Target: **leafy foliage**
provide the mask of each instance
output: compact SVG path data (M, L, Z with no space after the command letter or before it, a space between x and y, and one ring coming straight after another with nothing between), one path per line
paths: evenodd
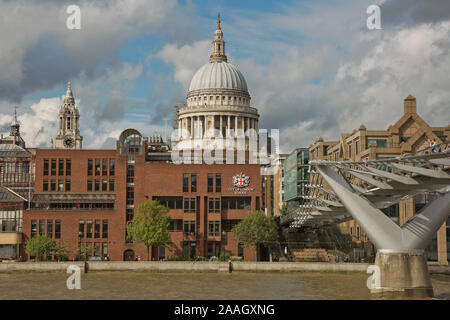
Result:
M163 215L167 213L167 209L157 201L145 201L137 207L137 212L133 219L127 223L127 238L135 242L143 242L147 250L148 261L150 259L149 254L149 246L166 246L170 241L169 229L171 218Z
M92 244L87 243L89 244L80 243L77 249L76 260L81 261L86 261L88 260L88 256L91 254L92 250Z
M280 208L280 215L282 215L282 216L287 214L288 211L288 207L287 203L283 203L283 204Z
M270 248L275 246L279 238L277 222L273 218L266 216L262 211L254 211L245 216L243 220L233 227L232 230L237 241L241 243L245 247L253 247L262 244L266 247Z
M69 246L65 243L57 242L56 244L55 242L54 252L54 256L57 261L67 261L69 256L70 252Z
M30 256L35 256L35 260L42 260L45 254L48 258L55 249L56 245L55 241L47 235L37 235L27 240L25 249L26 253Z

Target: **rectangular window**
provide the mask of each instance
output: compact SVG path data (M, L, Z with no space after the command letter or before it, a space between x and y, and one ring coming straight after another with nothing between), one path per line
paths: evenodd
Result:
M359 141L356 141L355 144L355 153L358 154L360 153Z
M183 174L183 192L189 192L188 188L189 184L189 175L187 174Z
M66 159L66 176L70 176L71 174L71 161L70 159Z
M84 231L85 227L85 223L84 220L80 220L79 222L79 226L78 237L81 238L79 239L84 238L85 233Z
M95 183L95 187L94 191L99 191L100 189L100 181L99 180L95 180L94 183Z
M103 220L102 225L102 238L108 238L108 220Z
M44 180L43 183L43 191L45 192L49 190L48 180Z
M350 143L348 146L348 157L352 157L352 146Z
M99 242L95 242L94 245L94 256L96 257L100 257L100 244Z
M64 159L59 159L58 162L58 175L64 175Z
M106 176L108 172L108 170L107 166L108 162L107 159L103 159L102 162L102 176Z
M92 159L88 159L88 173L87 173L90 177L93 173L93 161Z
M51 180L50 183L50 191L55 192L56 190L56 182L55 180Z
M184 235L187 236L195 236L195 221L184 221Z
M132 200L134 199L134 187L132 186L127 186L127 191L126 198Z
M191 192L197 192L197 175L195 174L191 174Z
M101 221L99 220L95 220L94 231L94 238L100 238L100 233Z
M86 226L86 237L88 238L92 238L92 221L90 220L88 220Z
M66 192L70 192L71 190L71 181L67 179L65 183L65 190Z
M100 175L100 159L95 159L95 175L98 176Z
M244 249L243 245L239 243L238 246L238 256L243 257L244 255Z
M134 166L133 164L129 164L127 167L127 182L129 183L133 183L134 181Z
M371 143L375 143L376 147L379 148L386 148L387 146L387 141L383 139L368 139L367 142L367 146L371 147L370 146Z
M90 192L92 191L92 180L88 180L87 183L87 191Z
M53 238L53 220L47 220L47 235L51 238Z
M49 161L48 159L44 159L43 175L46 176L50 175L49 174Z
M179 219L171 219L169 229L169 231L174 232L184 231L183 230L183 220Z
M55 239L60 239L61 235L61 221L59 220L55 220Z
M184 198L184 212L187 213L195 213L196 211L196 198Z
M164 206L168 209L170 210L175 209L183 209L183 198L181 197L153 197L153 200L157 200L160 204Z
M126 209L126 222L131 221L133 219L134 215L134 210L130 208Z
M222 225L223 231L227 232L231 232L233 227L241 221L242 220L233 219L235 220L224 220L222 221Z
M251 197L223 197L222 200L222 209L226 210L228 209L232 209L232 210L236 209L241 210L250 210L251 208Z
M207 191L209 192L213 192L213 174L208 174L207 179Z
M102 191L106 192L107 190L108 185L108 181L106 180L102 180Z
M221 192L221 174L216 174L216 192Z
M220 198L208 198L208 212L211 213L220 213Z
M51 175L54 176L56 175L56 159L51 159Z
M208 222L208 236L220 236L220 222L216 221L212 221L214 222Z
M115 161L114 159L110 159L109 175L112 176L116 175L115 174Z
M112 192L114 191L114 180L109 180L109 191Z
M213 242L208 242L208 248L207 252L208 258L212 257L213 255Z
M59 192L63 192L64 190L64 185L63 180L58 180L58 190Z
M39 235L44 235L45 231L45 220L39 220Z
M105 258L108 254L108 243L104 242L102 244L102 253Z
M37 233L37 222L36 220L32 220L31 223L31 237L35 236Z
M159 247L159 257L160 261L161 259L165 259L165 247Z

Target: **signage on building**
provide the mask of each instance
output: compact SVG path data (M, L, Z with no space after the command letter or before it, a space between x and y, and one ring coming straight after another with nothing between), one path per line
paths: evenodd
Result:
M242 173L237 174L232 177L234 187L230 188L229 187L229 191L234 191L235 194L246 194L247 192L251 192L255 189L248 187L250 183L250 177L241 172Z

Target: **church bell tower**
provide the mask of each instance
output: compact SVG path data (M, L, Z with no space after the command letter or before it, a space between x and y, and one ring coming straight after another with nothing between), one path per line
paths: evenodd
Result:
M56 137L55 142L55 148L60 149L82 149L82 136L80 136L79 125L79 118L80 116L78 108L76 107L74 98L72 93L70 81L68 84L68 88L59 113L59 131Z

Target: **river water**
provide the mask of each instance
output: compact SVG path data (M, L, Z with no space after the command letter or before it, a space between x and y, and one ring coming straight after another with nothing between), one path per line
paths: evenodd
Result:
M236 272L231 274L227 273L171 273L121 272L92 272L85 274L81 274L81 290L67 290L66 281L70 274L60 272L50 273L0 273L0 299L177 299L190 300L205 299L209 300L222 299L259 299L292 300L315 299L373 299L366 286L366 281L369 275L362 273L311 273L307 272L287 273L254 273ZM450 299L450 276L440 275L433 275L432 280L436 298L445 299Z

